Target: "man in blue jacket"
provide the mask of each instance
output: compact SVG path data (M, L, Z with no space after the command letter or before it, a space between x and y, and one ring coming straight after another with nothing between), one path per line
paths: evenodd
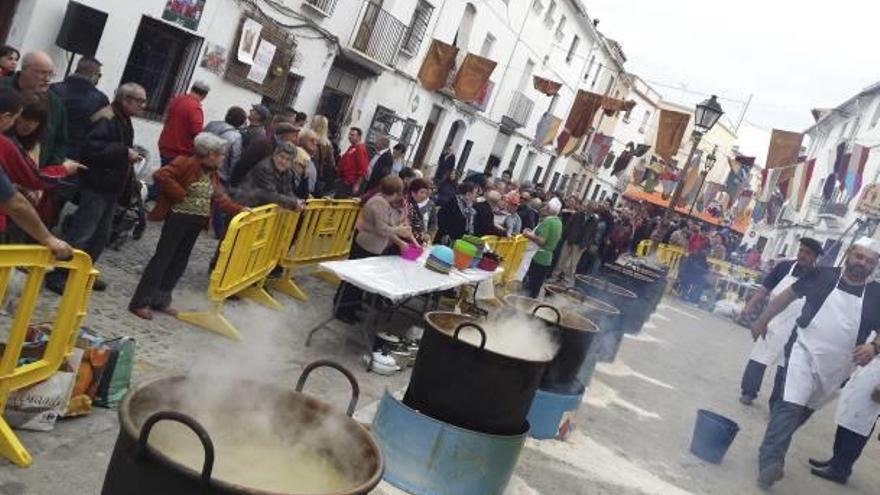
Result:
M102 64L94 58L85 56L79 59L74 73L69 76L62 82L52 84L49 89L58 96L64 104L66 110L68 135L67 154L69 158L78 161L82 159L82 148L87 133L94 119L95 114L110 104L108 97L95 87L101 76Z

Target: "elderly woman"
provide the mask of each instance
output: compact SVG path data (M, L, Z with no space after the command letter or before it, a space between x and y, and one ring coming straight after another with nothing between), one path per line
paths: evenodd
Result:
M219 183L218 168L225 160L227 143L224 139L213 134L202 132L194 138L194 156L180 156L164 167L156 171L153 176L154 181L160 188L160 196L149 218L156 221L164 220L162 231L153 256L144 270L139 283L129 304L129 310L140 318L150 320L153 316L151 309L175 315L171 307L171 293L186 269L191 252L200 232L206 227L211 214L212 202L230 216L235 214L243 208L231 200L225 193Z
M349 259L359 259L377 256L395 254L409 243L416 243L406 219L405 210L402 206L404 199L403 182L399 177L388 175L379 182L379 193L375 195L364 205L358 225L358 232L351 250ZM350 324L355 324L359 320L356 311L360 305L362 290L343 282L337 291L335 298L335 315L337 319Z
M428 232L428 225L426 221L426 215L422 205L426 208L432 207L425 203L429 201L432 188L430 181L421 178L417 178L409 182L407 200L406 204L408 221L412 231L413 237L421 243L426 244L430 244L430 236Z

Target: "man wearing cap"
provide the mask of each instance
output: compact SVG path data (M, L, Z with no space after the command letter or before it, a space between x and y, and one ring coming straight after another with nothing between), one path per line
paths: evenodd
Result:
M777 377L770 399L771 408L781 397L781 381L784 374L784 349L791 336L797 318L803 307L804 299L799 299L790 305L768 324L768 332L766 338L757 340L754 346L742 378L740 403L750 406L758 394L766 368L778 364ZM800 240L800 246L796 259L781 262L765 277L760 286L749 300L742 311L743 315L753 313L769 298L774 297L792 285L798 279L813 269L816 261L822 253L822 245L814 239L805 237Z
M247 149L253 141L259 138L263 138L267 137L267 125L271 118L271 112L265 105L257 104L252 106L248 116L248 126L242 130L242 148Z
M848 249L843 268L820 267L803 276L771 300L768 306L753 326L752 333L755 339L767 337L768 323L799 298L805 298L804 306L797 320L796 330L786 347L787 363L782 386L783 398L771 409L771 416L759 453L759 469L758 484L763 489L767 489L783 477L785 456L794 434L813 412L832 399L854 370L856 365L867 365L876 355L876 347L867 341L870 333L880 327L880 285L871 279L880 259L880 242L867 238L861 238Z
M201 103L208 95L210 88L207 84L201 81L195 81L189 93L177 96L171 99L167 106L163 129L160 135L158 143L162 167L178 156L188 156L192 154L194 137L204 130L204 117Z

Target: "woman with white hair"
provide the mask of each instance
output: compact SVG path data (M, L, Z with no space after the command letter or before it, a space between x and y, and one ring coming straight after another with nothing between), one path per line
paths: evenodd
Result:
M203 132L194 137L193 155L176 157L170 164L154 172L153 179L160 189L158 201L149 216L150 220L165 222L153 256L142 273L141 279L129 304L129 310L138 317L149 320L153 318L152 309L173 315L177 313L171 309L172 292L185 270L194 245L201 231L206 227L211 214L212 203L231 216L243 209L225 194L219 181L218 168L225 160L227 143L224 139L211 133Z

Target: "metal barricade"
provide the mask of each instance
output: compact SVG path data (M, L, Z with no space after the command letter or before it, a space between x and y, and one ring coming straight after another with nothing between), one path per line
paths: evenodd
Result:
M86 314L88 301L97 272L93 270L90 257L82 251L76 251L71 261L61 262L54 260L49 250L43 247L18 245L0 246L0 299L5 298L13 272L19 269L25 270L26 276L18 298L5 347L0 358L0 412L4 411L10 392L41 382L54 374L73 349L80 324ZM45 310L37 305L46 272L54 268L67 268L69 274L52 325L51 334L41 358L28 364L19 365L32 315L36 309ZM20 466L25 467L31 464L32 458L5 420L0 415L0 455Z
M353 200L340 200L314 199L308 201L306 207L301 213L301 219L290 250L280 261L280 266L284 269L281 278L269 280L269 287L299 300L308 301L308 296L292 279L299 268L327 261L346 259L349 255L352 243L356 221L360 211L360 202Z
M200 312L182 312L177 315L178 319L236 340L241 338L239 332L223 314L223 305L228 298L234 295L246 298L272 309L281 309L281 305L265 290L265 280L275 267L286 250L298 224L300 213L287 211L274 204L259 207L249 211L243 211L234 217L221 244L217 262L209 280L208 295L213 305L212 310Z

